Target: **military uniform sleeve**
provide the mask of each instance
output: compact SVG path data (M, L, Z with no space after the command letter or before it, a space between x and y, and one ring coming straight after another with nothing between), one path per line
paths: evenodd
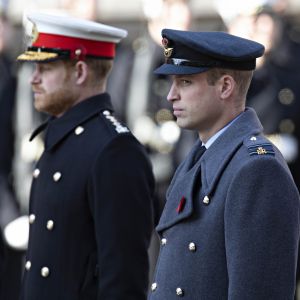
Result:
M150 164L141 145L131 136L126 134L122 134L108 144L97 160L89 186L91 208L94 220L97 243L99 277L98 300L139 300L146 299L146 293L148 282L148 256L147 252L153 227L153 220L152 197L154 185L154 181Z
M236 175L228 192L225 213L225 240L229 282L228 299L237 300L294 299L295 277L299 237L299 196L289 172L272 156L257 156L248 162Z

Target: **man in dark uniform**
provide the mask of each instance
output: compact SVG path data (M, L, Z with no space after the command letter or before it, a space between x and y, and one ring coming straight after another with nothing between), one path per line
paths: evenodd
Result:
M14 235L15 225L20 213L14 191L14 186L12 173L12 169L14 154L14 128L13 124L14 118L15 96L17 83L14 64L8 54L7 40L5 39L5 35L10 25L7 16L1 12L0 6L0 72L1 76L0 81L0 136L1 140L0 147L0 299L15 300L19 299L19 291L20 289L23 252L15 243L21 240L19 233Z
M234 300L271 300L293 299L295 291L296 268L299 237L299 194L284 158L275 146L262 135L262 127L253 109L245 107L246 95L256 63L256 58L263 55L264 47L258 43L221 32L189 32L166 29L162 31L166 62L155 72L172 75L173 82L168 97L180 127L196 130L200 137L189 154L176 171L167 193L167 201L157 228L161 238L161 249L149 298L153 300L185 298L191 300L203 299L208 300L227 299Z
M48 15L35 13L27 16L33 24L32 41L28 50L17 58L21 61L36 61L35 69L31 77L35 108L52 116L33 133L32 140L41 132L45 132L45 149L33 172L33 180L30 198L30 213L29 218L30 228L28 248L21 294L21 300L59 299L64 300L90 299L135 300L145 299L148 281L148 258L147 251L151 235L153 222L152 207L152 198L154 183L151 167L144 150L127 128L114 117L110 97L105 91L107 77L112 65L116 44L127 35L126 31L94 22L67 17Z

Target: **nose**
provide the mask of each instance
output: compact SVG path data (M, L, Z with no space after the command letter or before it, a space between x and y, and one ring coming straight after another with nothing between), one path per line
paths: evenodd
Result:
M33 72L30 77L30 84L35 84L40 83L41 77L40 79L40 74L38 70L37 66L36 66Z
M178 90L174 81L173 82L171 86L170 90L167 96L167 100L170 102L173 102L179 99L179 95Z

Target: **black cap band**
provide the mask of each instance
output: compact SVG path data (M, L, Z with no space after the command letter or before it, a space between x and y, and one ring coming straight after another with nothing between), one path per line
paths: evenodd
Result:
M254 70L256 65L256 62L254 58L254 60L246 61L220 61L209 59L197 60L191 60L176 58L166 58L165 63L168 64L180 66L200 67L201 68L205 67L208 68L225 68L239 70Z

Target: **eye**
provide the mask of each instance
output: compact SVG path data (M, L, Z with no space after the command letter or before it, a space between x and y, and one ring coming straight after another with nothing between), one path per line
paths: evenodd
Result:
M45 72L51 70L51 67L47 64L40 64L39 67L40 72Z
M187 86L191 84L192 83L191 80L185 79L181 79L181 83L183 86Z

